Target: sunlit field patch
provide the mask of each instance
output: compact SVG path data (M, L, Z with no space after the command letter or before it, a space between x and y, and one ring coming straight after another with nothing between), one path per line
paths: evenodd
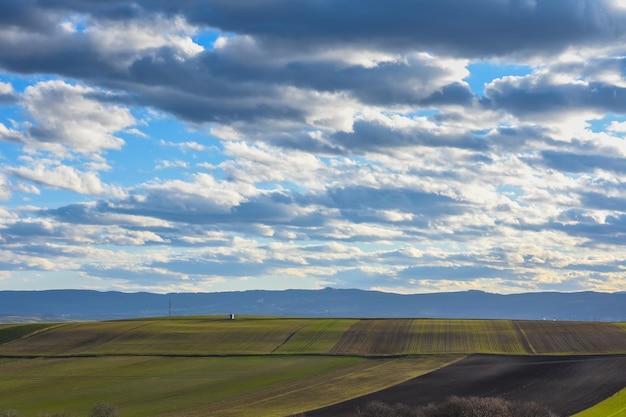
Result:
M457 353L473 353L522 354L527 353L516 329L513 322L504 320L415 320L410 353L438 353L442 352Z
M35 416L47 413L64 412L86 416L94 403L109 402L116 404L124 416L151 416L174 415L197 416L239 416L244 415L269 416L293 413L339 401L386 387L414 377L453 361L454 357L432 356L423 358L369 359L350 357L248 356L242 357L180 358L146 357L121 357L14 359L0 361L0 410L11 409L19 410L22 416Z
M613 396L601 402L595 406L582 412L576 414L571 417L621 417L626 416L626 388L625 388Z

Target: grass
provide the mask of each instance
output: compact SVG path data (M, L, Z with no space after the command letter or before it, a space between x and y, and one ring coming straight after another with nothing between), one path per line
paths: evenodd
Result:
M429 371L457 359L451 356L431 356L415 358L370 359L351 357L284 356L215 357L205 358L124 357L10 359L0 360L0 410L17 409L23 417L36 416L47 413L67 413L71 415L87 415L93 403L113 402L124 416L214 416L219 417L249 415L262 416L287 415L326 405L387 387Z
M51 323L30 323L28 324L4 325L0 325L0 345L23 337L38 331L42 330L51 326Z
M178 317L78 323L0 325L0 410L17 409L25 417L56 413L85 416L95 403L110 402L117 404L122 416L203 416L232 417L244 415L267 416L294 414L371 392L405 381L471 353L504 354L587 354L626 353L626 324L493 320L367 319L332 319L240 317L236 320L212 317ZM599 414L583 414L576 417L619 416L626 398L623 392L597 406Z
M269 354L282 345L294 333L313 321L312 319L240 319L234 321L210 318L190 318L185 320L179 319L130 320L109 322L77 323L67 324L29 338L0 348L0 354L61 355L103 355L112 354L145 355L161 354L176 355L218 355Z
M466 354L475 353L498 354L591 354L626 353L626 326L606 323L490 320L366 319L240 318L233 321L215 317L170 318L96 322L72 323L53 326L46 324L0 326L0 339L6 342L0 346L0 355L66 356L87 355L250 355L276 354L331 354L364 356L445 353Z
M416 336L412 339L411 353L435 353L439 352L464 353L523 354L527 353L513 322L506 320L415 320L414 325L414 332Z
M320 319L307 322L281 346L273 351L279 353L302 354L324 354L330 352L340 338L357 320L337 319Z
M571 417L622 417L626 416L626 389L623 389L616 394L591 408L576 414Z

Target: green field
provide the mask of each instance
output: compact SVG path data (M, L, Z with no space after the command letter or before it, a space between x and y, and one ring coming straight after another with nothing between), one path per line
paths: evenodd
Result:
M30 324L1 325L0 326L0 345L1 345L10 341L24 337L47 328L51 327L52 325L48 323L34 323Z
M52 325L39 324L0 328L0 355L7 356L144 355L256 355L279 354L323 354L360 356L487 353L498 354L626 354L626 327L609 323L484 320L367 319L243 318L233 320L211 317L190 317L171 319L149 319L103 322L87 322Z
M495 320L359 319L331 319L241 317L236 320L213 317L180 317L81 323L1 325L0 333L0 410L15 409L24 417L64 412L71 416L86 416L94 403L109 402L116 404L123 417L142 416L281 416L316 408L390 386L438 368L472 353L505 354L626 354L626 328L623 324ZM626 395L623 393L598 405L600 412L578 417L618 416Z
M285 356L259 356L191 358L133 356L117 357L20 359L0 359L0 410L13 409L19 410L21 416L36 416L47 413L65 413L87 416L92 405L103 402L113 402L119 409L122 416L160 416L173 415L196 416L266 416L287 415L326 405L393 385L449 363L457 358L446 356L432 356L417 358L370 359L351 357Z
M626 388L618 393L593 407L580 413L575 414L573 417L622 417L626 416Z

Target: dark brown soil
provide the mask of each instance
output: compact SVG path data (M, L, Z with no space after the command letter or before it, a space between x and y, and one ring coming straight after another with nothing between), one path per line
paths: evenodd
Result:
M451 396L499 397L512 401L534 401L547 407L561 416L569 416L592 406L626 387L626 355L596 356L503 356L473 355L452 365L381 391L331 406L305 413L307 417L330 417L353 416L356 408L372 401L380 401L390 404L401 403L414 406L442 402Z

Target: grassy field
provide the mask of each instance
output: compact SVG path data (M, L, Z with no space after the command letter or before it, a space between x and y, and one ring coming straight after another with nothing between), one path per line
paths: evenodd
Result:
M625 388L613 396L593 407L577 414L571 417L622 417L626 416L626 388Z
M169 318L51 324L0 325L0 409L18 409L24 417L60 412L85 416L93 404L110 401L118 405L123 416L268 416L285 415L323 406L399 383L472 353L503 354L626 354L626 324L495 320L359 319L332 319L239 317L236 321L218 317L181 317ZM602 413L620 409L626 396L622 393L602 406L600 414L584 414L579 417L610 416Z
M259 417L291 414L326 405L390 386L444 365L457 358L449 356L429 356L417 358L372 359L349 357L288 356L211 357L207 358L121 357L21 359L0 359L0 410L15 409L23 416L37 416L47 413L65 413L85 417L94 403L109 402L116 404L122 416L213 416L217 417L254 415Z
M356 319L250 318L243 317L233 321L212 317L192 317L188 318L69 323L54 326L39 324L0 328L0 355L41 356L112 355L254 355L277 354L323 354L360 356L487 353L492 354L591 354L626 353L626 327L609 323L490 320Z
M42 330L51 327L52 325L48 323L30 323L28 324L0 325L0 345L16 339L18 339Z

